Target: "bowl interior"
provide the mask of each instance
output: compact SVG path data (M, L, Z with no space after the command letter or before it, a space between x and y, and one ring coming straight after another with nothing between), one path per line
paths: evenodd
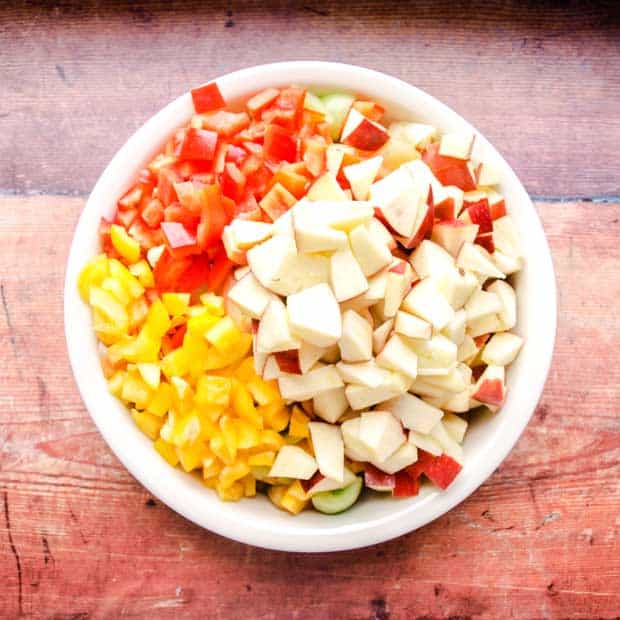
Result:
M524 348L508 372L508 399L498 416L480 416L472 422L464 443L465 463L463 470L448 491L440 492L428 485L417 498L397 501L371 494L352 509L334 517L308 511L294 517L276 510L265 497L233 503L221 503L214 493L203 486L199 479L168 466L153 449L151 443L135 426L123 405L109 394L99 364L98 347L91 325L90 311L79 299L75 280L87 259L97 253L97 228L100 217L113 214L117 200L131 185L139 168L154 156L175 128L188 121L193 110L189 93L179 97L144 124L117 153L98 181L86 205L76 229L67 268L65 288L65 328L72 367L85 404L108 444L127 468L152 493L182 515L208 529L237 540L268 548L302 551L324 551L355 548L386 540L426 524L464 499L488 477L512 448L533 412L544 386L552 355L556 317L555 280L548 246L539 220L528 195L510 167L489 142L456 113L421 90L384 74L353 66L318 62L293 62L249 68L217 79L225 99L237 100L268 86L296 83L325 91L343 90L366 95L387 107L391 118L434 124L441 132L472 128L477 134L474 156L493 162L501 168L504 180L500 189L519 230L526 259L525 269L514 280L518 298L518 324L515 331L525 338Z

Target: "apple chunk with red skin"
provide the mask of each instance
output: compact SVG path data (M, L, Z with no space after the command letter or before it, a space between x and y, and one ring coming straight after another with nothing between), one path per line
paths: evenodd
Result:
M455 258L457 257L460 250L464 243L474 243L478 235L478 224L468 224L461 220L456 219L437 222L434 226L432 230L431 240L441 246Z
M505 384L505 370L503 366L499 366L489 365L484 371L473 389L472 398L478 402L493 406L501 406L504 401L506 393Z
M388 132L383 126L376 122L371 120L364 116L354 108L351 108L342 131L341 141L345 144L364 151L376 151L387 142L390 136Z

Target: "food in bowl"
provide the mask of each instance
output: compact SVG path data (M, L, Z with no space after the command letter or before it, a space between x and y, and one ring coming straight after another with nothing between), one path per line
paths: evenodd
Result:
M276 506L295 514L310 506L325 514L341 513L356 502L365 488L402 498L417 495L422 477L445 490L460 472L468 417L483 407L497 412L506 396L505 368L517 357L523 339L509 331L516 325L516 294L507 279L524 265L515 227L497 188L501 180L495 166L470 159L475 134L462 131L440 135L433 126L404 120L385 122L390 113L374 102L345 93L316 94L302 87L270 88L253 95L242 106L227 106L215 82L192 91L196 115L174 134L118 203L114 220L100 222L101 253L85 266L78 281L81 296L93 308L93 326L102 346L102 366L112 393L126 403L134 420L166 461L196 474L224 500L237 500L264 491Z

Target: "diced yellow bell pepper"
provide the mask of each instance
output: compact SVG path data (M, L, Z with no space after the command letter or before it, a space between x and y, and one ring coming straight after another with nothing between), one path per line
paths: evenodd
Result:
M93 286L100 286L101 282L109 275L108 259L105 254L101 254L91 259L90 259L80 273L78 280L78 288L80 295L85 302L89 302L90 296L90 288Z
M300 513L308 505L308 501L304 501L297 498L287 492L282 498L280 503L280 507L295 515Z
M219 421L219 424L223 441L228 452L234 460L236 457L238 444L237 433L234 421L230 416L222 416Z
M112 277L106 277L100 285L102 289L112 294L119 303L124 306L128 305L131 299L129 294L122 284L120 280Z
M94 309L93 312L93 328L99 340L107 346L114 344L123 338L127 336L127 332L121 329L116 325L110 322L107 316L104 315L100 310Z
M138 242L130 236L122 226L116 225L112 225L110 229L110 237L112 244L118 253L130 263L135 263L140 257L140 246Z
M208 415L206 415L198 409L192 410L197 414L200 420L201 425L200 440L208 442L213 437L219 434L220 432L219 424L215 421L211 420Z
M240 450L252 449L260 445L261 437L260 430L246 420L238 419L233 420L236 429L237 443L237 448Z
M163 423L162 419L158 417L145 412L132 409L132 417L140 430L153 440L157 439L158 436Z
M282 505L282 501L287 491L288 486L274 485L269 488L268 492L268 496L271 501L275 505L280 508Z
M160 417L165 416L172 406L173 402L173 389L169 383L161 382L160 383L146 407L146 411Z
M112 324L122 331L128 331L129 320L127 312L123 305L110 293L97 286L91 286L90 291L89 302L92 307L100 311L106 318Z
M218 421L221 416L227 411L226 408L212 405L203 405L199 403L195 402L195 407L201 416L201 419L207 419L214 423Z
M152 395L152 392L143 380L138 373L134 373L128 372L123 382L121 393L121 398L127 403L134 403L137 409L144 409L148 403Z
M233 383L231 403L233 410L238 416L248 421L254 425L259 429L263 427L263 421L254 404L252 397L246 387L240 381L234 381Z
M243 478L250 473L250 469L246 462L237 460L234 465L224 467L219 475L221 488L225 489L230 487L237 481Z
M188 373L190 365L186 350L184 350L182 346L173 350L163 357L161 361L161 369L165 376L169 379L173 376L181 377Z
M183 447L177 447L177 454L182 467L187 473L202 466L203 459L209 456L210 452L207 446L198 441L196 444Z
M282 400L276 380L266 381L259 377L254 377L246 382L247 387L256 402L260 405L266 405L272 402Z
M143 330L152 340L160 341L169 329L171 324L167 311L161 300L157 299L150 305L149 312Z
M154 341L144 334L144 330L143 330L134 338L126 338L110 346L108 352L108 356L112 363L116 363L121 360L135 363L140 362L156 362L160 346L159 342Z
M289 487L287 490L287 495L291 495L293 498L297 499L302 502L306 502L309 499L301 484L300 480L295 480Z
M206 479L213 477L217 477L222 469L223 469L223 465L215 455L211 454L204 458L202 463L203 473L203 478Z
M206 331L205 336L208 342L214 346L220 353L225 354L238 344L241 338L241 332L230 317L224 316L219 321Z
M173 317L185 315L189 307L190 301L190 293L163 293L162 297L162 301L167 310L169 315Z
M148 315L149 308L145 298L141 297L131 302L128 308L129 320L129 326L132 332L138 330L142 325Z
M137 278L142 286L146 288L150 288L154 287L154 276L150 266L146 260L143 259L129 266L130 273Z
M223 463L227 465L231 465L234 463L236 455L232 455L228 450L225 442L221 432L210 439L209 444L211 450Z
M220 499L224 501L239 501L243 497L244 493L244 487L242 483L236 482L229 487L224 488L220 481L216 486L216 491Z
M205 370L210 370L221 369L236 363L243 359L251 348L252 346L252 335L243 333L237 345L229 351L225 353L222 353L214 348L210 349L209 352L207 364Z
M169 379L173 389L173 408L177 410L180 413L185 413L193 408L194 400L194 392L188 382L181 378L173 376Z
M292 436L292 437L305 438L310 436L308 424L310 420L308 416L298 407L294 405L291 415L288 434Z
M157 390L160 384L161 376L159 365L155 363L143 363L139 362L135 365L138 371L147 385L153 390Z
M204 338L204 334L214 325L218 322L219 318L206 312L203 308L198 308L203 312L200 314L192 316L187 320L187 327L188 333L198 335L202 338ZM194 308L193 306L190 310Z
M154 441L154 446L158 453L173 467L174 467L179 463L179 459L176 448L175 446L167 442L160 437Z
M208 293L203 293L200 297L201 302L210 314L217 316L224 316L225 312L225 304L224 299L220 296L218 296L213 293L207 292Z
M284 440L278 433L274 431L269 429L261 430L261 446L264 446L265 450L277 450L285 444Z
M244 359L239 365L235 371L235 375L238 380L246 383L256 378L257 378L254 365L254 358L251 356Z
M183 416L173 415L171 419L170 413L166 422L166 430L163 429L161 434L164 439L178 447L184 447L196 443L200 436L201 430L201 424L199 416L194 413L191 413ZM170 422L170 429L167 428Z
M108 388L110 392L115 396L120 398L123 386L124 381L127 373L122 370L118 370L108 381Z
M135 299L138 298L144 294L144 287L134 275L133 276L126 266L116 259L109 259L109 270L110 276L120 281L131 297Z
M267 466L251 466L251 474L256 480L261 481L268 482L268 475L271 468Z
M182 347L187 357L190 361L188 373L193 380L198 379L205 371L209 357L209 347L204 338L188 332L185 336Z
M203 484L208 488L215 490L216 487L218 483L218 479L217 475L203 479Z
M243 485L244 489L244 497L252 497L256 496L256 479L252 475L248 475L241 481Z
M264 421L266 426L279 433L285 429L289 424L290 417L290 413L281 400L281 402L274 401L274 402L256 408L259 415Z
M262 452L248 456L248 465L252 467L259 466L266 467L270 468L275 460L276 452L274 451L266 451Z
M195 399L196 403L203 405L214 405L220 407L228 407L230 400L232 386L232 382L230 378L211 375L203 375L197 379Z

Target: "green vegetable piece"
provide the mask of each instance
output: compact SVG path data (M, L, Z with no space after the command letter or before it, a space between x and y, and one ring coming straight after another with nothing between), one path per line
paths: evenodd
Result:
M358 476L351 484L341 489L319 493L312 497L312 501L314 508L320 512L327 514L335 514L340 513L348 509L356 502L360 495L363 484L362 478Z

